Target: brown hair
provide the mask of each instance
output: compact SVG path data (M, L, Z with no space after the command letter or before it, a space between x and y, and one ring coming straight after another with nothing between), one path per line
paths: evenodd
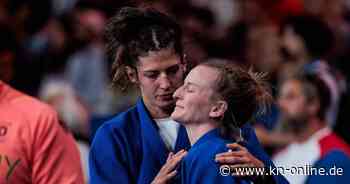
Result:
M258 115L265 113L273 101L273 98L270 92L267 82L263 80L265 75L261 73L255 73L250 70L248 71L228 61L220 60L209 60L208 62L202 63L200 65L213 68L219 71L219 75L215 86L215 90L220 97L228 103L228 108L225 112L221 127L225 135L231 136L233 131L241 127L246 123L253 120Z
M150 51L159 51L168 48L174 48L176 54L182 57L183 51L181 40L182 38L181 26L168 16L153 9L141 9L129 7L124 7L117 12L115 16L111 18L106 28L107 49L109 58L114 61L112 68L113 79L112 81L113 85L125 92L132 84L126 75L125 66L129 66L135 68L139 56L147 56Z

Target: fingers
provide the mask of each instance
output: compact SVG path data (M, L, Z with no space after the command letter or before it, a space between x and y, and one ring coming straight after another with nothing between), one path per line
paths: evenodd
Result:
M215 158L215 161L220 163L223 164L228 164L226 165L234 164L249 163L250 163L250 159L247 157L242 157L232 156L228 156L226 157L219 157Z
M216 158L225 157L234 157L238 156L236 157L241 157L245 155L247 153L244 151L231 151L233 152L228 152L220 153L216 155Z
M152 184L165 184L169 182L167 181L170 181L177 173L177 171L175 170L162 176L160 176L156 177L154 181L153 180Z
M168 162L174 155L173 151L172 153L171 151L168 155L166 162Z
M177 157L183 154L183 153L187 153L188 152L183 149L179 151L173 156L176 157Z
M171 172L165 176L165 180L167 181L174 177L177 173L177 171L175 170Z
M187 151L183 150L182 150L178 152L174 155L170 157L168 156L167 162L166 163L163 167L162 169L167 173L172 171L178 164L187 153Z
M227 144L227 147L230 149L226 152L217 154L216 157L225 156L230 156L232 152L233 153L238 153L236 152L242 153L239 151L248 152L247 148L244 147L237 143L233 143L231 144Z
M173 156L169 161L169 169L172 170L173 170L182 159L187 153L185 150L182 150L180 151Z
M181 150L175 154L171 152L168 155L167 161L166 162L160 170L155 178L152 182L152 184L164 184L166 183L176 175L177 173L176 169L175 169L178 164L187 153L185 150Z
M250 168L255 167L251 164L236 164L234 165L229 165L230 168L234 170L234 169L241 168Z
M232 143L230 144L225 145L230 149L233 150L246 150L248 149L243 146L237 143Z

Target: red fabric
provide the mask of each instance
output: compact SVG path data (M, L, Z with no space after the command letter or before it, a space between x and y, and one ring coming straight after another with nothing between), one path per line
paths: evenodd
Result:
M325 155L331 151L336 150L340 150L342 151L350 157L350 146L346 143L339 137L334 133L331 133L320 140L319 143L321 151L321 157L325 156Z
M283 21L287 16L294 16L303 14L304 10L304 5L302 0L256 0L260 5L270 13L271 17L275 23L279 23Z

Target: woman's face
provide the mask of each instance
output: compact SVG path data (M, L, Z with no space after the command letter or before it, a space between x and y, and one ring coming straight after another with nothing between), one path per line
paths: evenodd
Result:
M171 114L171 118L179 122L186 124L200 123L206 121L210 120L210 112L214 104L214 98L215 92L213 87L218 76L218 72L216 69L205 66L197 66L187 76L183 85L175 91L174 96L176 103L175 111Z
M146 106L147 106L151 113L154 118L161 118L155 113L157 109L172 109L168 112L171 112L174 107L175 101L173 98L174 91L183 84L184 73L185 67L181 60L180 56L172 49L162 49L164 50L150 52L147 56L139 57L139 62L137 68L137 76L134 80L138 85L141 91L142 97Z

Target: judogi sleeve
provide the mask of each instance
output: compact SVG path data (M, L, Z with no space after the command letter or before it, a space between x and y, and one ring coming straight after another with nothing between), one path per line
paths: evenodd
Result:
M243 136L246 141L244 145L244 146L248 148L249 152L252 154L265 164L265 167L268 169L272 168L276 168L276 167L270 158L264 150L259 142L254 130L251 126L247 124L242 128ZM277 184L287 184L289 183L283 175L279 174L278 175L268 176L269 177L273 177L272 180Z
M119 143L117 139L114 139L114 136L119 136L115 134L112 134L112 130L107 126L102 126L97 132L92 144L89 156L90 181L91 184L101 184L120 183L124 184L133 183L131 177L122 161L120 157L120 152L122 148Z

